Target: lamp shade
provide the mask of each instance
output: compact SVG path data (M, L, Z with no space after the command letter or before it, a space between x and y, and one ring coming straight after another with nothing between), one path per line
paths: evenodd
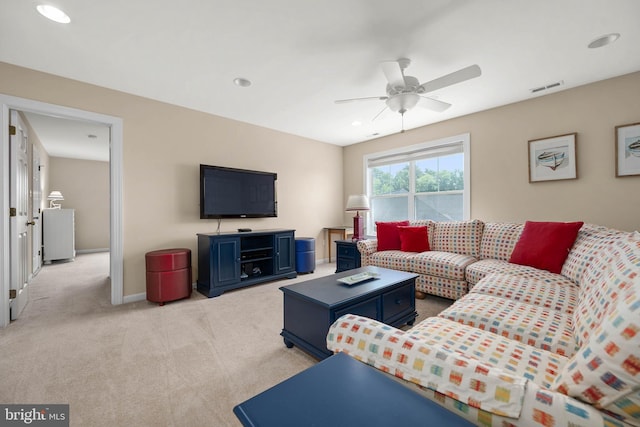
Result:
M369 201L367 196L363 194L358 195L350 195L347 202L346 211L365 211L370 210Z
M51 191L48 197L46 198L49 200L64 200L64 198L60 191Z
M53 202L58 201L64 200L64 198L60 191L51 191L48 197L46 198L50 201L50 205L49 207L53 209L56 208L60 209L61 208L61 204L57 204Z

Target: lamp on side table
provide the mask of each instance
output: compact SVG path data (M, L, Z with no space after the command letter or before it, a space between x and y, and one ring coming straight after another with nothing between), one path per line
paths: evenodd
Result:
M370 210L369 203L367 196L363 194L358 195L350 195L347 202L346 211L355 211L356 213L353 219L353 226L354 230L353 235L353 240L355 241L360 240L364 238L364 226L363 217L358 213L361 211L366 211Z

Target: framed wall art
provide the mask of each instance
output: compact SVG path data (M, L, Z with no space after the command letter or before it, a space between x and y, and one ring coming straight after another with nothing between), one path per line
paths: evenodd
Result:
M568 134L528 141L529 157L529 182L552 181L556 180L577 179L577 154L576 150L577 136L577 132Z
M615 130L616 138L615 146L616 154L616 177L640 175L640 123L616 126Z

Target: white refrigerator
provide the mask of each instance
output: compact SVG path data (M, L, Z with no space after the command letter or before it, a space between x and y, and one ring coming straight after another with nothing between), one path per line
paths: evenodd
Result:
M75 256L75 228L74 209L44 209L42 222L43 230L43 262L48 263L54 260L73 259Z

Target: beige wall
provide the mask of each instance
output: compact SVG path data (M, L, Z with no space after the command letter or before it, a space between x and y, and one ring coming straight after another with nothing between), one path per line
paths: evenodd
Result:
M199 220L198 193L198 165L202 163L278 172L279 218L251 220L223 220L222 231L230 231L239 227L262 228L295 228L298 236L316 237L317 258L327 257L322 226L349 223L351 217L343 214L347 195L362 192L362 158L365 154L469 132L471 136L472 217L495 221L554 220L582 220L628 230L640 228L640 177L614 178L614 126L640 121L640 73L633 74L482 112L380 139L343 148L62 78L0 62L0 93L120 117L124 124L123 162L124 294L129 295L145 292L144 255L149 250L171 247L187 247L193 250L195 263L196 233L216 231L216 220ZM578 180L528 184L527 140L578 132Z
M640 122L640 72L481 112L344 148L345 195L363 192L363 155L466 133L471 135L471 217L491 221L555 220L564 221L581 220L626 230L640 230L640 176L615 178L614 128L618 125ZM548 137L577 132L577 152L578 180L528 183L528 140Z
M239 227L260 228L294 228L297 236L316 237L316 256L321 259L326 251L322 227L342 222L344 205L343 201L342 148L335 146L211 115L6 64L0 62L0 93L119 117L123 119L124 136L123 151L124 296L145 292L145 253L159 248L178 247L192 248L197 268L196 233L216 231L216 220L199 220L199 163L270 171L278 174L279 218L236 220L223 220L221 231L233 231Z
M110 235L109 222L109 163L105 162L55 157L50 157L49 177L51 190L60 190L65 199L61 202L62 208L75 209L75 246L77 251L103 249L108 249Z

